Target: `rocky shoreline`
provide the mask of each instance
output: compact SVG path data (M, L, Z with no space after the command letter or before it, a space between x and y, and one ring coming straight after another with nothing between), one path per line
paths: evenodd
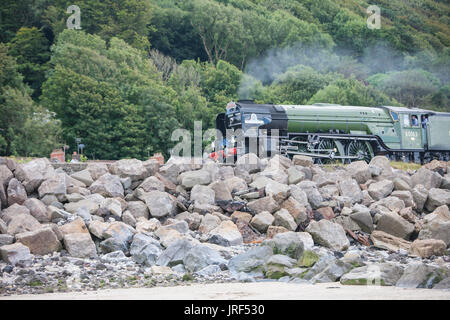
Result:
M163 165L154 160L123 159L109 165L97 163L89 164L87 168L69 175L61 169L55 170L47 159L37 159L21 164L5 158L0 159L0 197L2 210L0 216L0 295L96 290L110 288L169 286L191 283L278 281L298 283L339 282L346 285L384 285L408 288L450 289L450 163L435 160L419 169L405 171L393 169L387 158L380 156L373 158L369 165L361 160L345 166L323 167L314 164L311 158L297 155L291 160L277 155L269 159L259 159L255 154L247 154L238 159L235 165L223 165L207 160L200 160L200 164L180 158L173 158Z

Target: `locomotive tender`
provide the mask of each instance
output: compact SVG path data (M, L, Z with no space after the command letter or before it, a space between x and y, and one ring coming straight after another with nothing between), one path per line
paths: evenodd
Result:
M435 159L450 161L450 113L390 106L371 107L353 106L345 106L333 104L292 105L256 104L251 100L240 100L225 113L219 114L216 119L216 127L224 138L221 142L216 142L216 150L221 148L237 150L238 155L250 152L254 152L260 155L278 153L290 156L298 154L314 157L317 163L330 163L336 161L348 162L358 160L368 161L376 155L385 155L392 160L423 163Z

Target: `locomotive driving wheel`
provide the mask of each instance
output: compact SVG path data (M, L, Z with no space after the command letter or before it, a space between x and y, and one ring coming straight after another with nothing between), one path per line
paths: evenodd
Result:
M330 164L334 163L340 160L334 159L334 156L339 156L341 155L338 149L336 142L332 139L322 139L319 143L316 149L317 153L320 154L324 155L328 155L331 157L327 158L319 157L317 159L317 163L320 164Z
M372 157L372 151L369 144L367 142L356 140L354 140L349 143L347 147L347 155L350 156L355 156L359 158L354 160L353 159L349 161L354 161L363 160L369 163Z
M289 143L290 146L294 146L298 148L297 149L296 152L303 153L304 153L308 152L307 145L308 144L301 143L297 143L293 142L295 143ZM301 136L297 136L290 139L293 141L304 141L306 142L305 138Z

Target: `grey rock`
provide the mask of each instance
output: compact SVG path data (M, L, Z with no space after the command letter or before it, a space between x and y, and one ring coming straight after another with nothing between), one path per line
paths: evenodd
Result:
M261 168L261 162L259 158L256 154L252 153L248 153L243 155L238 158L235 164L237 169L241 170L246 171L249 173L253 173L258 172Z
M444 205L450 205L450 190L434 188L430 189L428 194L428 198L425 204L425 208L429 211L433 211L434 210L438 207Z
M143 217L146 219L150 218L149 217L149 211L147 205L142 201L128 201L127 204L127 209L137 220L139 217Z
M411 191L416 207L417 212L422 212L423 209L426 201L428 197L428 190L421 184L417 184Z
M8 225L8 229L7 230L9 235L15 235L19 233L30 231L33 231L41 228L40 224L34 217L29 214L19 214L13 216Z
M280 233L275 235L273 239L264 240L263 245L268 246L272 248L274 254L282 254L290 256L292 258L296 259L300 258L303 252L306 245L304 243L304 238L295 232L286 232Z
M144 198L148 208L151 216L157 218L164 217L170 215L175 215L177 212L177 207L176 200L167 193L159 191L152 191L145 194Z
M311 205L313 209L315 209L319 208L321 203L323 202L323 198L318 190L316 183L315 183L311 181L303 181L296 185L307 194L308 201L310 205Z
M210 184L209 187L214 191L215 195L215 201L230 201L232 200L232 196L230 191L227 185L224 181L217 181ZM192 199L192 192L191 194L191 201Z
M119 197L124 198L124 190L122 185L118 176L107 173L97 179L89 188L92 193L98 193L105 197Z
M13 177L14 179L14 175L12 172L8 167L6 164L0 164L0 183L4 186L2 187L7 188L9 182Z
M274 216L267 211L262 211L264 212L259 213L252 218L250 224L261 233L265 233L267 231L268 227L272 225L273 224L275 220Z
M374 183L370 184L369 188L368 189L369 195L376 201L384 198L391 194L394 188L394 185L392 181L388 180L381 180L381 181Z
M215 201L215 191L211 188L207 186L201 185L196 185L192 188L191 192L191 196L190 199L195 202L199 204L209 204L214 205Z
M339 280L342 276L353 268L353 266L349 263L347 263L341 260L335 260L329 265L321 272L315 275L311 280L311 282L315 283L319 283L334 282Z
M53 231L51 227L45 227L36 230L22 233L16 234L16 241L21 243L27 246L32 254L45 255L57 251L61 250L61 244L56 235Z
M356 268L345 274L340 278L340 283L346 285L375 285L390 286L394 286L401 277L403 272L402 268L394 264L388 263L376 263Z
M199 170L195 171L190 171L182 173L180 176L182 186L187 189L190 189L196 185L207 185L212 182L211 181L211 174L206 170Z
M410 236L414 230L414 225L409 222L396 213L392 212L388 212L383 214L378 221L376 229L401 238L408 240Z
M256 214L264 211L268 211L269 213L273 213L278 210L280 209L280 207L278 203L271 197L270 196L266 196L266 197L249 202L247 205L250 210Z
M138 263L138 264L142 264L147 266L151 266L155 264L159 256L163 250L158 241L149 236L142 234L136 234L134 237L130 247L130 253L134 261Z
M90 171L88 169L84 169L84 170L79 171L72 174L69 176L83 183L88 187L94 182L94 180L91 175Z
M29 198L22 204L29 209L31 215L34 217L41 223L49 222L50 220L47 214L47 209L45 204L41 201L35 198Z
M172 267L179 264L182 264L184 259L186 255L194 246L192 242L186 239L180 239L175 241L167 247L157 259L156 264L162 266L168 266Z
M296 165L306 167L312 167L313 163L314 162L312 158L308 156L298 155L294 155L293 160L293 164Z
M334 255L329 254L325 254L321 256L320 256L319 260L303 275L303 279L308 280L310 280L315 276L319 274L324 271L327 267L331 265L337 260L334 256Z
M208 242L216 244L223 246L230 246L239 245L243 243L243 238L239 230L235 224L231 221L222 221L219 226L215 228L208 233Z
M12 244L14 241L14 236L13 236L6 234L0 234L0 246Z
M31 264L32 256L28 247L20 243L13 243L15 244L4 245L0 247L0 253L3 260L7 263L12 265L21 264Z
M235 256L231 258L228 264L228 267L231 273L236 274L242 272L249 273L253 273L262 271L264 266L267 261L273 254L273 249L269 246L261 246L257 247L254 247L245 252Z
M204 268L209 265L226 265L227 261L221 256L219 252L205 245L200 244L195 246L190 250L187 253L183 260L186 270L192 273L200 270Z
M354 202L359 202L361 201L363 197L362 192L358 184L355 179L345 179L347 180L343 180L338 183L340 194L342 196L351 198Z
M396 286L403 288L432 288L436 283L442 279L442 274L438 270L438 268L434 267L428 266L422 263L414 263L406 267L401 278L397 281Z
M319 244L332 249L340 251L345 250L349 247L350 243L346 236L345 232L341 225L332 222L322 218L319 222L313 221L307 227L306 231L311 234L313 238L315 243Z
M217 265L210 265L196 272L195 271L195 275L203 277L210 276L216 274L221 271L220 267Z
M285 209L281 209L275 213L274 216L275 220L273 225L285 227L287 229L294 232L297 227L297 224L294 219L292 215Z
M15 171L15 175L18 180L21 181L27 192L29 194L33 193L40 185L44 180L54 176L55 172L49 160L45 158L40 158L18 165Z
M16 179L12 178L9 182L7 190L8 207L16 203L20 205L24 203L27 198L27 194L25 189L21 183Z
M107 173L109 173L109 170L106 164L102 163L89 163L87 167L87 169L89 172L91 176L94 181L98 179L102 176Z
M69 254L73 257L83 258L92 257L96 257L97 255L95 243L93 242L89 233L71 233L64 235L64 245Z
M346 170L351 176L354 179L360 184L363 184L370 180L372 176L369 166L365 161L355 161L346 166Z
M430 170L423 167L420 167L415 174L411 176L412 183L414 187L419 184L423 185L425 188L429 190L433 188L439 188L442 182L442 177L436 172Z
M143 191L148 192L155 190L161 191L161 192L165 191L165 186L163 182L156 177L155 176L151 176L147 178L137 187L143 189Z
M124 178L129 177L132 181L136 181L145 179L148 175L147 170L141 160L133 159L121 159L123 160L115 161L110 167L110 172L115 175L119 176L120 178Z

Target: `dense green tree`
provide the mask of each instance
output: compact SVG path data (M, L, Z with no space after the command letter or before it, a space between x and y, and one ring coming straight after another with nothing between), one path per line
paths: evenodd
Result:
M368 80L370 84L394 98L401 103L409 107L420 107L427 104L428 96L438 91L440 85L440 81L430 73L426 71L418 69L411 70L391 72L384 74L378 74L371 76Z
M41 93L41 88L42 84L45 80L45 73L48 69L48 65L47 63L50 58L49 40L44 35L42 31L37 29L36 27L30 28L23 27L18 30L15 36L8 45L9 47L9 54L16 58L19 72L24 76L24 80L30 87L33 91L32 97L36 99Z
M7 155L36 156L48 156L52 149L58 146L58 138L60 125L53 115L43 108L34 104L30 96L31 91L28 86L23 83L23 77L18 71L18 67L14 58L8 55L8 51L6 46L0 43L0 155Z
M334 103L344 105L367 106L390 105L399 105L396 101L391 99L381 92L369 86L366 86L361 82L354 79L339 79L315 93L309 101L308 104L317 103Z
M160 75L151 61L140 51L126 44L123 40L112 38L108 46L97 36L86 34L81 31L66 30L60 34L50 63L55 66L43 87L42 102L56 113L61 120L64 128L64 137L69 144L73 146L76 137L80 137L85 145L88 156L107 159L116 159L122 157L130 157L145 158L149 152L167 152L166 142L170 131L178 126L175 114L175 108L172 104L176 94L171 88L164 86Z

